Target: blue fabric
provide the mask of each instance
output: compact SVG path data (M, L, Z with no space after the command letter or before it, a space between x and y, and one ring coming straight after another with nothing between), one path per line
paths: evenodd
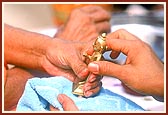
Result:
M76 96L71 93L72 89L72 82L65 78L60 76L56 76L58 77L42 78L33 78L28 80L26 84L24 92L19 101L17 105L16 111L49 111L49 106L50 104L57 108L59 108L62 112L63 110L62 105L58 102L57 98L58 94L65 94L69 96L75 103L79 109L79 110L84 111L144 111L144 109L139 106L135 103L128 99L122 96L112 92L110 90L102 88L100 91L100 93L93 97L85 98L80 98Z

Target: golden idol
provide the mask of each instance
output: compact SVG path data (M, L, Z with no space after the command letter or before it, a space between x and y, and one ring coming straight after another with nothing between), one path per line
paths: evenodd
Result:
M93 44L93 47L94 51L92 55L91 56L87 54L82 54L85 56L86 60L86 62L87 64L94 61L99 61L103 59L103 54L106 50L107 49L106 42L106 33L104 33L99 36L97 38ZM77 95L84 96L84 94L83 87L85 83L87 80L86 78L86 80L78 82L79 83L73 83L72 92L73 94Z

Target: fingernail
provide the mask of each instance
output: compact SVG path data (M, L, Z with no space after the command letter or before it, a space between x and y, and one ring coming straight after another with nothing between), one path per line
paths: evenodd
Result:
M88 67L90 71L92 71L94 73L98 73L99 69L99 65L94 63L89 63Z

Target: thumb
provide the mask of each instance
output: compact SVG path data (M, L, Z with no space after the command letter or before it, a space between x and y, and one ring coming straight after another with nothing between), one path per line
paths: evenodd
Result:
M96 62L89 63L88 67L89 71L90 71L95 74L110 76L117 77L119 79L121 79L122 75L124 75L125 71L126 72L124 67L123 65L119 65L111 62L105 61L94 61Z
M67 96L64 94L59 94L58 97L58 101L61 103L64 110L65 111L78 111L79 110L75 104L72 99L71 99Z
M87 66L84 62L79 59L76 58L76 59L75 63L72 63L73 62L75 61L71 61L71 65L72 68L74 72L79 78L83 80L84 78L85 80L89 73Z

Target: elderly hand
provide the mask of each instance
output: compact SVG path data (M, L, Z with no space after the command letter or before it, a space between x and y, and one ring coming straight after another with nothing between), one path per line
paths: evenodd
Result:
M42 65L45 71L52 75L60 75L64 76L71 81L76 83L87 78L89 74L88 67L87 69L87 64L84 63L85 59L85 58L83 55L84 52L86 52L88 47L90 47L92 42L87 43L75 42L68 41L66 40L58 39L54 38L56 39L51 39L50 44L46 45L48 46L46 52L46 53L42 60ZM91 74L88 81L84 86L85 97L86 95L87 97L96 94L100 89L102 84L101 83L101 77L96 77L98 76L94 75Z
M55 36L55 37L65 39L72 41L76 41L85 42L93 40L95 40L100 33L105 32L110 32L110 28L111 28L109 21L111 17L109 13L99 6L93 6L89 5L81 8L78 8L72 11L71 15L70 15L68 20L64 26L60 29L59 30ZM84 86L84 95L87 97L92 96L98 93L102 85L101 78L102 80L102 77L94 74L91 74L88 80ZM73 71L66 71L64 70L59 72L64 73L65 71L66 76L69 76L67 73L71 76L75 76ZM92 44L94 41L91 43ZM71 80L73 81L72 78Z
M60 75L64 76L70 80L74 82L78 82L78 81L86 79L89 73L87 66L88 65L83 62L85 61L85 57L83 56L83 52L92 45L91 44L74 42L65 40L63 39L52 39L48 36L43 35L36 33L27 31L7 25L5 25L5 58L8 63L11 64L21 67L34 69L47 72L49 74L55 76L60 76ZM95 89L96 86L98 86L100 90L100 85L96 85L96 84L100 84L99 81L95 81L93 85Z
M46 52L42 61L42 65L45 70L52 75L63 75L69 79L70 80L74 82L79 82L77 81L85 79L89 72L87 68L87 65L82 61L84 61L84 57L82 56L83 48L82 50L82 45L79 43L74 43L70 41L59 39L54 38L56 39L50 39L50 44L48 44L48 49L47 47Z
M88 65L88 69L95 74L100 74L115 77L119 79L124 83L130 88L144 94L159 96L163 96L164 94L164 68L163 64L158 58L154 52L151 48L151 47L141 40L135 36L125 30L119 30L117 31L112 33L108 35L106 40L108 48L112 50L111 58L116 58L120 52L124 53L127 56L126 61L124 65L119 65L111 62L105 61L99 61L91 63ZM112 52L115 51L114 53Z
M61 38L73 41L80 41L84 42L89 41L96 38L100 33L105 32L110 32L111 27L109 22L110 18L111 18L109 13L105 10L99 6L94 6L88 5L90 6L86 6L79 8L78 8L72 11L70 15L68 20L64 26L64 27L61 28L55 36L55 37L60 38Z

